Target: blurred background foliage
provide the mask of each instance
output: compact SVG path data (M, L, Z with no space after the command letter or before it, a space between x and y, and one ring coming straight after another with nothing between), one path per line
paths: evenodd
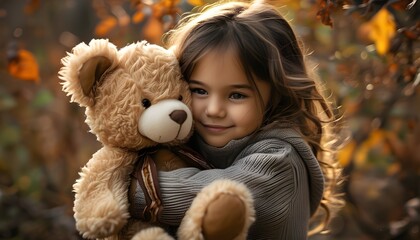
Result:
M339 156L347 181L342 185L347 205L334 220L329 235L317 235L310 239L420 239L420 121L419 55L420 7L417 0L271 0L284 14L304 41L308 58L317 64L317 70L330 94L340 108L338 113L343 115L343 136L349 136ZM60 0L0 0L0 239L81 239L74 228L72 213L73 198L72 185L80 169L100 146L85 124L83 111L63 94L57 75L61 58L79 42L88 42L93 38L108 38L119 47L143 39L159 45L162 34L172 28L181 14L212 0Z

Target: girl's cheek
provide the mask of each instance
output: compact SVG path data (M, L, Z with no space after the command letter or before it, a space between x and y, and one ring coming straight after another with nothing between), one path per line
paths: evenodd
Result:
M204 111L201 109L203 105L201 101L199 99L193 98L192 103L192 108L191 110L193 114L193 116L195 119L198 115L199 117L200 112Z

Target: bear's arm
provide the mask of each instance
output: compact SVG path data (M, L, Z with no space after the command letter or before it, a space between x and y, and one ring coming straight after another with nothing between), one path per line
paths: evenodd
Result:
M117 233L126 222L129 216L128 207L127 193L130 175L133 169L134 162L137 158L137 154L128 152L117 148L103 147L93 155L81 172L80 177L73 186L75 193L74 210L77 229L82 233L84 238L102 238Z

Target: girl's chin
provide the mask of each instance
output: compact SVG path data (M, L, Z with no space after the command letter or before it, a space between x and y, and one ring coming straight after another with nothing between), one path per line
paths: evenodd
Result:
M231 139L216 139L212 137L203 137L204 141L209 145L213 147L215 147L220 148L225 146L230 140Z

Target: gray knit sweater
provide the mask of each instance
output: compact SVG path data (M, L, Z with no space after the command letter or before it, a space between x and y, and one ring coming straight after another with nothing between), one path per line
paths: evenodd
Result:
M219 148L212 147L206 144L198 137L194 137L195 147L203 156L217 168L203 171L193 168L186 168L168 172L159 172L160 184L163 197L164 208L160 221L172 225L179 225L185 212L200 189L207 185L215 179L226 178L242 182L250 189L253 195L256 212L256 220L250 229L248 239L307 239L309 217L316 211L322 197L324 182L322 173L317 160L308 146L294 129L286 129L276 129L259 132L251 136L229 142L225 147ZM137 188L135 205L143 206L145 201L141 189Z

